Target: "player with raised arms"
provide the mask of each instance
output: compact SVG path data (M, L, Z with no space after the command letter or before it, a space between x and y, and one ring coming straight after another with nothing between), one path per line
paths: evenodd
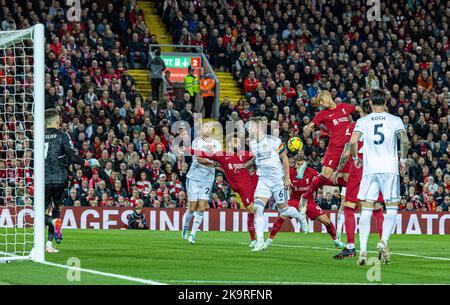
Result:
M192 162L189 170L187 176L186 186L188 198L188 207L186 212L183 217L183 222L182 239L188 239L189 243L195 244L195 240L196 234L203 220L205 210L211 195L212 188L215 177L215 170L213 161L193 155ZM192 143L192 147L194 150L206 152L216 152L222 149L221 143L212 137L213 127L211 122L202 123L201 131L201 135L195 138ZM187 234L190 222L192 218L195 218L189 236Z
M256 244L254 221L253 200L254 191L257 185L258 179L256 173L250 173L248 169L245 168L236 172L235 169L240 167L248 161L253 158L253 155L241 148L241 141L237 135L234 135L227 140L227 151L220 151L212 154L190 149L190 153L214 161L214 166L223 172L231 188L234 192L238 193L244 206L248 210L247 225L251 240L249 247L253 249Z
M287 205L289 190L291 182L289 167L289 161L285 145L281 141L278 137L274 137L267 134L267 121L260 117L254 117L249 121L250 147L250 152L255 156L242 167L250 168L254 163L257 169L258 181L254 195L254 206L255 218L256 244L252 251L260 251L265 249L264 234L264 209L269 199L273 196L275 202L279 213L283 216L293 218L300 222L303 230L307 233L308 227L305 215L300 213L296 208ZM239 167L235 170L239 171Z
M311 184L309 188L302 197L301 207L304 208L309 200L313 198L315 191L324 185L331 185L335 184L329 179L337 167L345 145L345 133L349 125L349 115L356 111L362 112L361 107L344 103L336 104L333 100L330 91L325 90L320 92L314 100L314 103L319 105L323 108L303 130L307 138L315 128L324 126L330 135L327 149L322 162L322 167L321 174ZM346 183L344 178L340 177L336 184L344 187Z
M291 194L288 202L289 206L299 209L299 202L301 197L313 180L318 178L319 174L315 169L307 166L307 162L301 158L300 152L293 157L296 163L295 166L290 167L290 175L292 183ZM326 227L328 234L331 236L334 247L343 248L345 244L339 241L336 235L336 231L335 227L323 210L315 203L314 199L310 199L307 204L306 213L309 219L318 221ZM275 221L270 232L269 238L266 241L266 247L271 245L275 236L280 229L287 217L280 215Z
M372 113L358 120L350 140L350 150L356 167L363 165L363 173L357 197L362 203L360 222L360 255L357 265L365 265L367 261L367 244L370 232L371 220L375 202L379 196L380 190L384 199L386 207L386 213L383 224L382 237L377 246L380 260L386 263L390 263L390 256L388 246L389 239L396 221L400 199L400 188L399 165L403 171L406 166L406 162L409 145L407 134L402 119L385 112L386 100L384 90L376 89L371 94L370 101L372 108ZM364 144L362 150L364 162L358 157L358 143L362 137ZM400 165L398 159L397 140L400 139Z
M45 154L45 206L46 210L45 223L48 227L48 238L46 244L46 252L51 253L55 253L60 251L53 247L53 239L59 244L62 240L62 221L60 217L61 211L61 207L63 204L63 195L67 187L68 179L68 168L70 163L93 167L99 167L100 165L97 159L86 160L78 156L71 139L68 133L60 130L60 125L61 121L59 113L56 109L47 109L45 112L45 122L46 126L44 150Z

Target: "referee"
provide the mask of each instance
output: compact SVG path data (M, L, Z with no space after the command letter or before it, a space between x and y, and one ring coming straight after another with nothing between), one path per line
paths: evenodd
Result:
M54 253L59 251L52 246L53 237L58 244L62 241L62 233L61 231L62 221L60 217L63 195L67 187L68 179L68 168L71 163L79 164L83 166L98 167L99 163L97 159L86 160L78 156L68 133L64 132L60 130L60 119L59 112L52 108L45 111L45 121L46 125L45 142L45 205L46 209L45 222L48 227L48 239L46 245L46 252Z

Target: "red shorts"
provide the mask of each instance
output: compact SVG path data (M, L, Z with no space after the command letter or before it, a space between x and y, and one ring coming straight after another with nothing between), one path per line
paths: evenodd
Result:
M336 170L340 160L341 155L343 151L343 146L342 148L328 147L322 161L322 166L331 168L334 170Z
M254 191L256 187L257 186L251 186L253 187L248 186L250 187L243 187L238 189L237 192L239 195L244 206L245 207L247 208L250 204L254 202Z
M311 200L308 200L306 214L309 219L314 220L320 216L326 213L317 205L313 199L309 199ZM297 210L299 206L299 200L294 199L288 201L288 205L291 206L295 207Z
M357 203L360 201L357 197L359 190L360 182L362 178L363 169L362 167L358 168L353 164L350 167L349 175L348 180L346 186L345 200L348 202ZM380 191L380 193L377 202L383 202L384 200L382 195Z

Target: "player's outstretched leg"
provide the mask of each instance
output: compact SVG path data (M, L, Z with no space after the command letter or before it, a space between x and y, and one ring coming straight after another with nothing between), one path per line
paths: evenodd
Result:
M256 246L250 251L259 251L264 250L265 246L264 239L264 213L265 203L266 202L261 199L257 198L254 203L255 219Z
M266 240L265 245L266 248L270 246L272 244L273 240L285 221L286 218L282 216L279 216L274 222L269 235L269 238Z
M313 220L316 220L323 224L326 228L326 229L332 240L334 246L338 248L342 248L345 247L345 243L339 241L336 234L336 230L334 225L326 214L322 214L318 216ZM310 217L310 219L314 219L311 216Z
M301 198L299 203L295 200L289 200L287 204L279 204L277 208L278 208L278 212L285 218L287 217L296 219L300 224L301 226L301 231L306 234L309 232L309 225L306 216L306 209L301 206L302 201Z

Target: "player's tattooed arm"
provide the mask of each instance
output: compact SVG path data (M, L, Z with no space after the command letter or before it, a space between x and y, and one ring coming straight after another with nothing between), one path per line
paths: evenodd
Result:
M397 134L397 135L400 140L400 158L406 160L408 154L409 144L409 140L407 135L406 130L400 130Z
M314 130L315 124L312 122L311 122L303 128L303 131L306 137L310 137L309 136L312 132Z
M397 135L400 140L400 162L401 168L406 169L406 162L408 154L409 146L409 140L405 129L398 131Z
M358 131L353 131L350 141L350 151L355 164L358 168L361 166L362 161L359 159L358 154L358 143L362 134Z
M345 165L350 157L350 143L346 143L344 147L344 149L340 157L340 158L338 166L338 170L340 173L343 169Z
M235 171L236 173L240 171L241 169L245 168L249 170L252 168L255 163L255 157L252 158L243 164L239 165L240 166L235 166Z

